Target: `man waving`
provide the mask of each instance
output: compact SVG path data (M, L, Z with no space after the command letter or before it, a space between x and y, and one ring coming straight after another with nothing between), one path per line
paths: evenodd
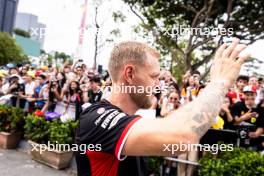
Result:
M146 175L146 158L143 156L171 156L185 151L176 151L164 150L164 146L168 144L196 144L210 127L214 118L219 113L226 93L228 89L235 81L239 73L241 66L250 55L245 55L238 57L240 53L247 46L239 44L239 39L234 39L231 45L223 44L217 51L211 68L210 77L210 82L199 96L195 100L188 104L169 114L167 118L158 119L144 118L134 114L138 109L151 107L151 97L147 91L137 91L142 87L146 88L150 87L154 89L159 83L160 68L159 63L159 53L155 50L142 43L130 41L121 43L114 47L110 57L108 68L113 83L112 88L112 92L108 100L104 100L87 108L81 115L79 128L77 132L76 141L79 144L84 144L92 146L100 145L100 149L87 149L85 154L78 153L76 157L79 176L86 176L90 175L95 176L142 176ZM129 87L131 91L114 91L117 90L125 90L119 87Z

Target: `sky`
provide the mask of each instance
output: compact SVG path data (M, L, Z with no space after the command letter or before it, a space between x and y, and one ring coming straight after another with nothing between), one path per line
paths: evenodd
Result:
M46 25L44 49L48 52L55 51L62 51L70 55L77 53L79 31L82 15L82 5L85 0L20 0L18 6L18 12L30 13L38 16L38 21ZM108 38L111 38L110 31L117 28L121 29L121 37L115 39L115 43L107 44L101 49L98 58L98 62L106 66L109 54L113 45L114 44L124 40L138 39L132 31L130 26L138 24L138 19L134 15L130 14L128 7L120 0L103 0L98 9L98 19L101 30L100 36L102 43ZM94 18L95 12L93 0L88 0L88 4L86 20L86 24L87 28L84 33L84 39L82 51L82 56L87 64L93 64L94 48L94 37L95 31ZM121 25L113 21L112 12L116 11L121 10L127 17L126 22ZM94 0L97 1L101 0Z
M82 5L85 0L20 0L18 6L18 12L30 13L38 16L38 22L46 24L44 49L48 52L55 51L65 52L70 55L76 54L78 46L79 27L81 22L82 12ZM132 30L132 25L137 25L140 21L121 0L88 0L88 4L86 20L86 25L87 27L84 34L84 41L82 51L82 57L88 65L92 65L94 53L94 32L95 34L94 19L95 12L94 7L94 2L98 2L101 4L98 9L98 19L101 29L100 38L104 41L111 36L109 34L111 30L118 28L121 32L121 37L117 38L114 38L114 43L104 45L104 46L100 51L98 57L98 63L103 65L106 68L110 52L114 44L126 40L132 40L145 41L144 39L136 35ZM264 41L262 40L256 42L249 47L247 52L250 52L252 56L264 60ZM125 15L126 19L124 23L114 23L112 16L112 12L119 10ZM261 68L263 75L264 73L264 64Z

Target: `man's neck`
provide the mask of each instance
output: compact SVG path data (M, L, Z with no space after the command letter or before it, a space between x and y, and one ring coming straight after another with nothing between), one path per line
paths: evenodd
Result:
M115 93L113 91L108 99L109 102L114 105L118 107L123 111L128 114L131 115L135 114L138 109L137 105L134 103L133 102L128 94L124 93Z

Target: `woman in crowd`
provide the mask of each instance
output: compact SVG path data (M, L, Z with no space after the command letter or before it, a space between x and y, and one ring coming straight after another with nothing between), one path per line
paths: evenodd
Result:
M61 95L61 87L59 85L59 81L55 80L54 80L50 82L46 89L48 90L48 96L47 101L45 105L42 110L44 112L48 111L49 112L54 112L55 109L58 101L59 103L61 100L60 93Z
M28 66L24 66L21 68L20 75L21 77L25 76L29 70Z
M81 94L79 82L75 81L71 81L67 86L67 82L64 86L64 88L61 94L61 98L65 105L65 107L64 114L68 112L68 113L72 115L75 114L74 117L76 119L78 119L79 115L81 111L82 100L82 96Z
M230 108L232 100L230 98L226 96L224 102L220 111L219 116L224 120L224 124L223 128L226 129L232 129L234 120L232 115L230 111Z
M178 84L175 82L171 82L169 85L169 89L168 87L169 91L170 92L174 92L179 94L180 96L180 90Z
M171 92L169 95L167 100L165 99L163 99L163 101L161 111L161 116L166 116L171 112L179 108L180 106L180 101L179 103L180 98L178 93L176 92Z
M64 88L63 87L66 81L66 76L64 72L58 72L56 76L57 81L58 79L58 84L60 88Z
M199 86L199 81L197 77L193 76L190 76L188 82L188 87L186 89L186 102L190 102L194 99L195 99L198 94L198 90L200 85Z

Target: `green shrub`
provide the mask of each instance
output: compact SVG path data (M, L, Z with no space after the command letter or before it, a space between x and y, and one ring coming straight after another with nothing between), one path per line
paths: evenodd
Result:
M164 161L163 157L149 157L149 161L148 166L149 164L148 169L149 167L149 173L155 175L160 175L160 168L162 165Z
M7 105L0 105L0 131L9 132L9 133L18 132L23 130L24 120L24 114L22 109L14 107Z
M74 141L75 131L77 127L77 123L79 123L74 121L69 121L65 123L63 123L58 120L54 120L50 123L49 134L49 140L50 142L56 144L54 143L63 144L72 144Z
M25 134L25 138L41 144L47 144L49 140L51 142L49 143L58 144L70 144L74 143L75 131L77 127L78 121L69 121L65 123L60 122L62 121L56 120L49 121L44 118L45 117L39 117L31 114L26 117L25 118L25 124L24 128Z
M24 129L25 135L24 133L25 138L33 141L39 143L45 144L48 142L48 138L49 132L50 121L46 121L44 117L40 117L30 114L29 115L25 117L25 122Z
M264 156L261 155L257 152L249 150L242 148L234 148L234 150L232 151L227 151L218 153L220 154L215 158L210 152L199 161L202 166L199 171L199 175L202 176L227 176L225 175L232 176L253 176L264 175Z

